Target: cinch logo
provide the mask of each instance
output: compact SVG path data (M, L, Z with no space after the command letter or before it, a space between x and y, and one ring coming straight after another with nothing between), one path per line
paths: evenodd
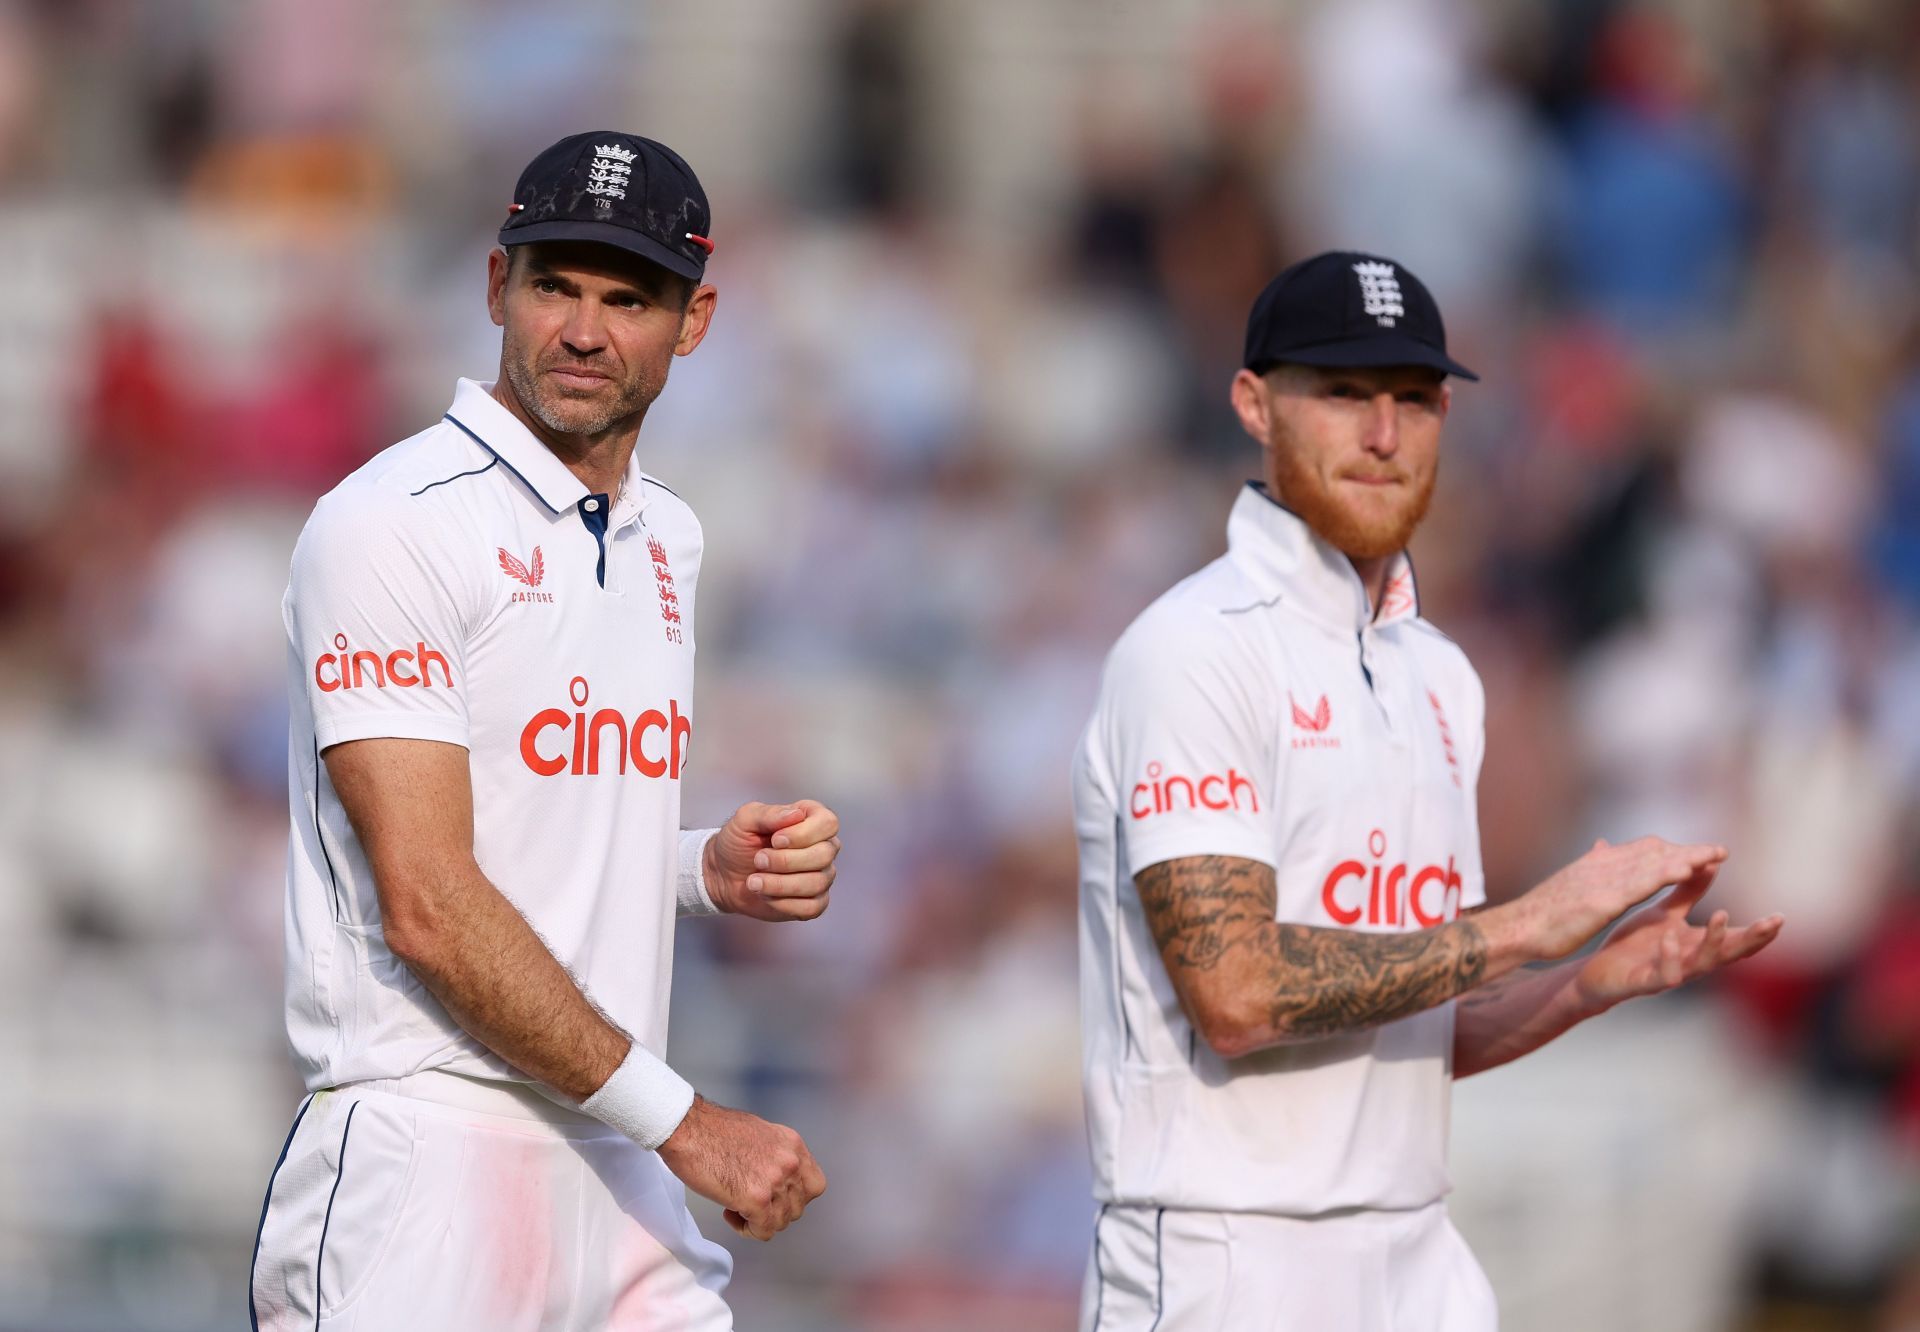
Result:
M1289 692L1289 699L1293 723L1298 730L1309 734L1295 734L1291 743L1293 748L1338 748L1340 744L1339 738L1322 735L1331 725L1331 715L1329 699L1324 693L1319 699L1313 712L1308 713Z
M1398 925L1416 923L1422 927L1431 927L1458 917L1463 883L1450 856L1445 865L1429 865L1411 873L1408 864L1385 865L1387 845L1385 833L1376 828L1369 835L1368 847L1372 864L1347 859L1334 867L1323 882L1322 905L1329 918L1346 927L1365 921L1369 925Z
M385 654L368 650L349 652L347 635L337 632L333 641L336 652L319 655L314 666L314 682L325 693L343 689L433 687L432 667L437 664L442 674L444 687L453 687L447 658L421 641L413 649L397 649Z
M1253 813L1260 812L1256 789L1250 779L1230 767L1225 775L1211 774L1195 779L1180 775L1163 776L1163 764L1151 761L1146 770L1148 780L1132 787L1129 810L1135 821L1177 809L1241 810L1240 797L1244 790Z
M650 708L629 719L615 709L603 708L590 714L585 710L591 692L586 678L577 676L570 681L569 696L577 711L549 708L536 713L523 728L519 749L526 766L537 775L599 775L603 766L624 776L630 763L637 772L649 778L680 778L691 730L690 718L680 713L677 700L670 700L667 713ZM660 735L649 753L649 736ZM552 740L544 738L550 730L559 733Z

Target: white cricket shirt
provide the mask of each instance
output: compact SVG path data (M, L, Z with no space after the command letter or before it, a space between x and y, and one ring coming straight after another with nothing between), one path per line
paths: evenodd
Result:
M688 505L633 464L616 497L593 494L479 383L462 380L442 421L379 454L319 501L296 547L283 612L289 643L291 829L286 896L286 1019L295 1059L310 1089L437 1068L474 1076L527 1081L463 1031L385 945L374 879L320 758L332 744L383 736L443 741L469 750L477 863L608 1016L656 1055L664 1056L679 869L681 783L693 737L694 587L702 551L702 530ZM701 833L687 836L694 874Z
M1474 795L1483 749L1484 693L1462 650L1419 618L1412 569L1401 556L1376 618L1351 563L1253 485L1231 511L1228 554L1172 588L1140 616L1113 648L1075 766L1076 821L1081 853L1080 930L1084 1079L1097 1195L1105 1202L1309 1216L1341 1208L1415 1209L1445 1194L1453 1016L1450 1003L1377 1029L1222 1060L1199 1038L1183 1012L1146 923L1132 876L1161 860L1212 855L1249 858L1275 867L1280 922L1390 933L1439 923L1484 900Z

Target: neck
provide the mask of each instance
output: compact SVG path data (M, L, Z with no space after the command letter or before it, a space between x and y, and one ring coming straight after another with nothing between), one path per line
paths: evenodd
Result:
M1385 592L1390 570L1395 560L1395 556L1364 558L1348 556L1349 560L1363 583L1373 615L1377 617Z
M524 407L513 390L503 369L492 388L492 395L568 468L593 493L615 495L636 445L645 409L616 422L603 431L591 434L573 434L552 429Z

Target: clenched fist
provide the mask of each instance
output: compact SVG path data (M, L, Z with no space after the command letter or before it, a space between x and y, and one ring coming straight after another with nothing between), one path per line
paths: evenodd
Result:
M727 1223L740 1233L764 1242L793 1222L826 1188L826 1179L797 1131L766 1121L747 1112L722 1106L697 1097L685 1118L657 1151L665 1164L689 1189L722 1206Z
M835 878L835 862L841 847L838 815L816 800L800 800L788 805L748 803L735 812L707 843L702 861L709 894L719 910L773 922L815 919L828 908L828 895Z

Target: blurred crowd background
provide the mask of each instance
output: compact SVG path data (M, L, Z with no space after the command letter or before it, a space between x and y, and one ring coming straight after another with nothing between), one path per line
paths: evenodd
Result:
M459 374L492 379L499 344L483 308L484 259L520 165L563 132L622 127L668 141L698 168L713 199L718 322L645 424L641 455L703 515L698 752L687 789L689 825L717 822L740 799L816 794L843 812L848 842L833 912L805 928L695 921L680 930L672 1057L707 1092L800 1127L833 1181L801 1226L768 1247L736 1245L741 1326L783 1332L1069 1328L1092 1226L1079 1097L1069 759L1110 640L1162 588L1223 550L1225 512L1258 460L1225 404L1249 301L1284 262L1336 245L1395 256L1435 289L1457 354L1486 378L1457 388L1435 511L1414 546L1427 615L1470 650L1492 700L1482 813L1491 894L1511 897L1602 835L1722 839L1736 851L1715 893L1741 917L1786 912L1781 944L1723 984L1624 1009L1525 1062L1461 1085L1455 1103L1456 1215L1501 1290L1510 1330L1920 1328L1920 32L1912 4L1866 0L1361 0L1256 4L1209 0L705 0L697 5L417 0L0 0L0 1329L239 1329L258 1200L297 1097L279 1026L286 716L279 602L292 543L315 497L373 452L437 418Z

